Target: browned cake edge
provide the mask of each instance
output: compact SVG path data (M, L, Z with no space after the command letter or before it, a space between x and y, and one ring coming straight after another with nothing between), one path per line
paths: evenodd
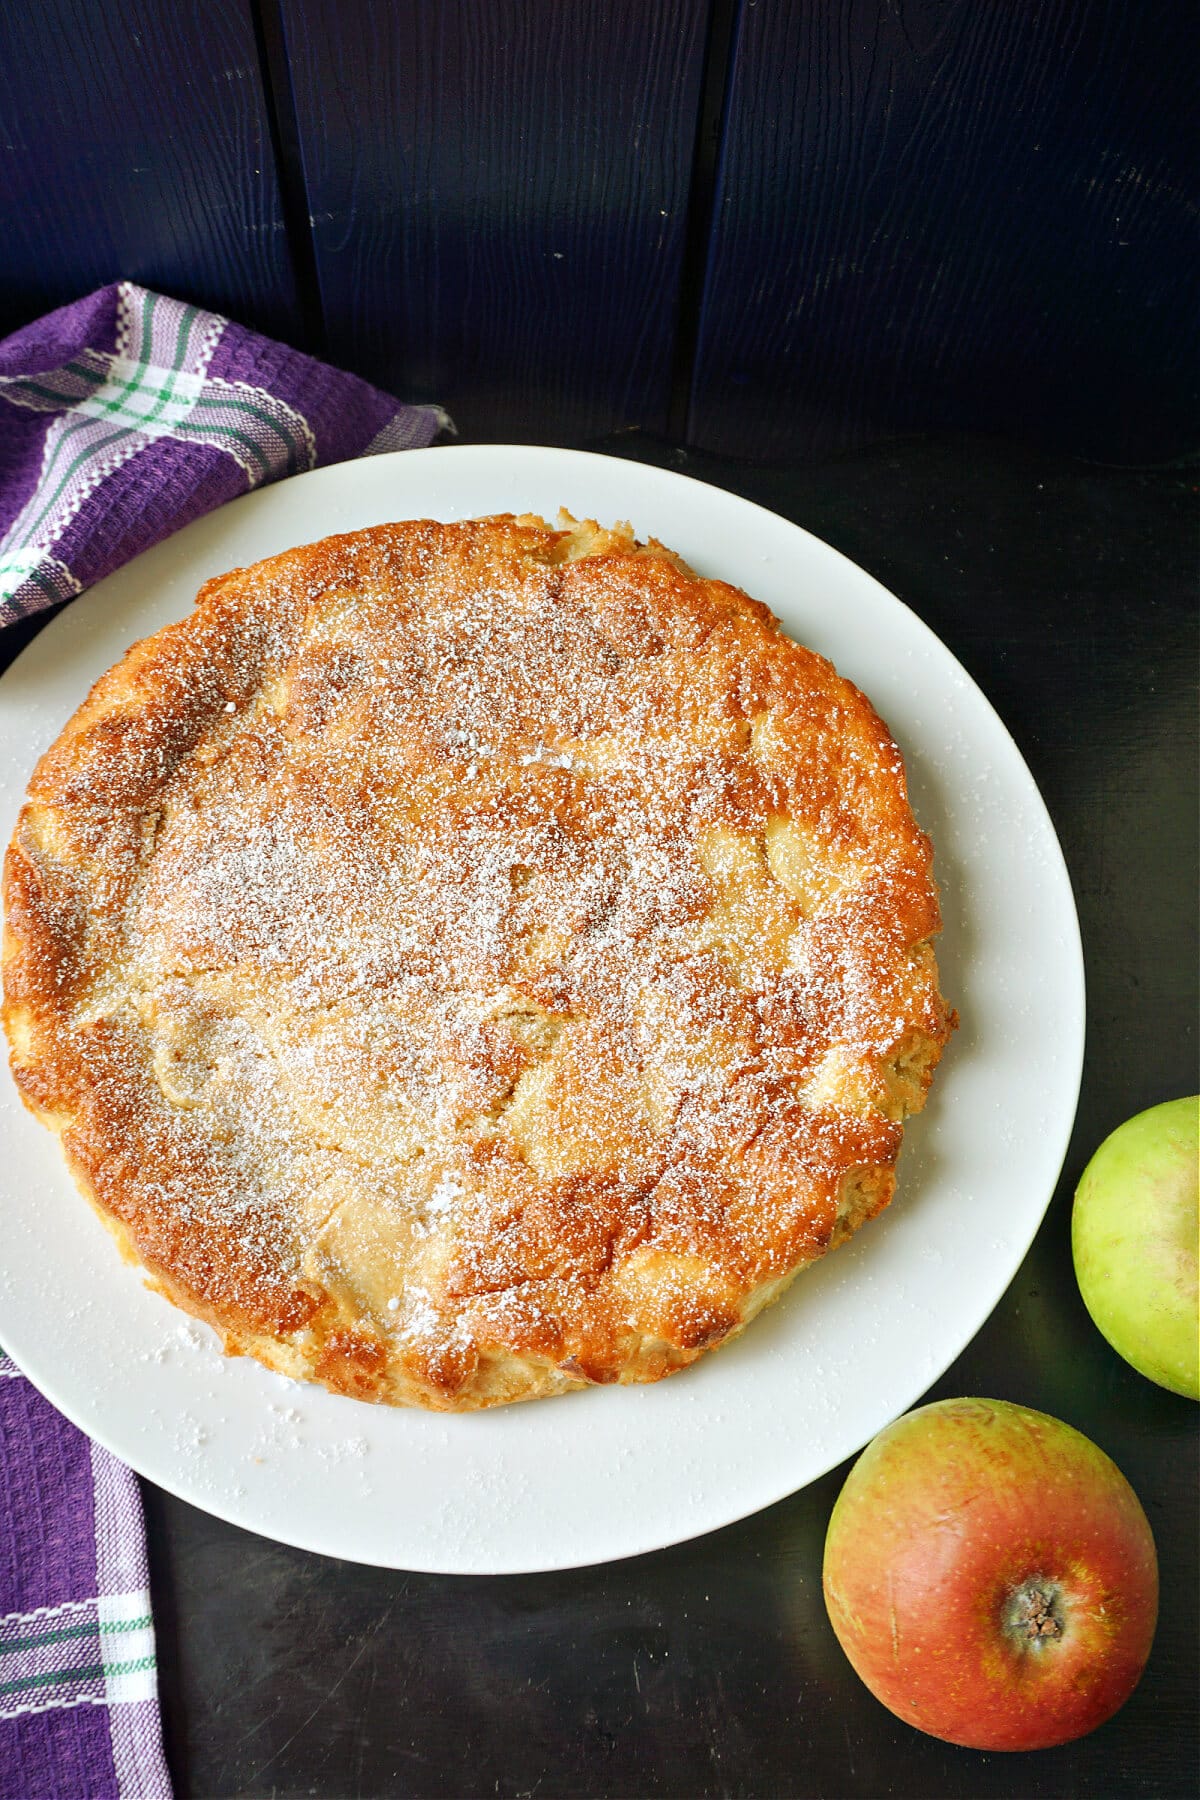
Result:
M592 1369L527 1353L515 1367L511 1358L484 1356L465 1384L445 1380L437 1367L380 1377L378 1352L350 1323L325 1315L263 1329L249 1308L223 1307L219 1315L132 1231L102 1192L120 1172L99 1166L84 1072L59 1048L73 990L87 963L88 910L119 912L121 896L86 896L69 880L56 883L50 863L31 856L22 841L23 813L4 864L3 1015L15 1080L28 1107L60 1136L72 1175L129 1260L144 1266L153 1285L184 1310L214 1325L231 1354L248 1353L286 1376L320 1380L335 1392L438 1409L461 1410L583 1387L594 1381L650 1382L692 1362L714 1343L728 1341L784 1291L806 1260L737 1296L706 1319L703 1309L670 1340L643 1334L625 1343L620 1369ZM268 652L265 632L247 631L237 570L205 585L196 601L207 628L195 630L196 613L134 646L99 682L38 765L30 785L30 800L85 792L98 732L107 733L126 780L149 768L144 801L193 747L227 698L252 689ZM940 1004L883 1071L893 1099L888 1112L896 1124L919 1109L956 1018ZM835 1247L890 1201L896 1182L890 1163L849 1169L842 1178L835 1227L826 1249ZM929 929L911 949L932 963L931 937L938 928L936 889L930 874L925 902ZM255 568L285 580L292 551ZM652 544L642 553L661 554L682 570L680 560ZM621 534L597 533L611 543L629 543ZM136 804L128 808L131 830L140 822ZM229 593L236 603L224 617L221 601Z

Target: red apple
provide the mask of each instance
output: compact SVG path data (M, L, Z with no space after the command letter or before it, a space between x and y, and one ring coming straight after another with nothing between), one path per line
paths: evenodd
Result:
M985 1750L1033 1750L1075 1739L1107 1720L1134 1691L1150 1651L1157 1615L1157 1561L1150 1527L1138 1499L1114 1463L1091 1441L1062 1421L1011 1403L961 1398L928 1405L900 1418L876 1437L856 1463L833 1509L825 1545L824 1592L832 1626L853 1667L877 1698L906 1722L949 1742Z

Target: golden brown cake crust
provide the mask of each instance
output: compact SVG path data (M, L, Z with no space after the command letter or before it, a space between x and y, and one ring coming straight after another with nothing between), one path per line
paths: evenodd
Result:
M209 582L188 619L138 644L99 683L38 766L5 865L4 1018L22 1094L61 1136L71 1169L123 1246L173 1299L276 1369L366 1398L460 1410L602 1382L656 1380L734 1334L803 1267L888 1203L905 1114L918 1109L951 1026L929 942L940 924L928 842L911 817L900 754L868 702L820 657L787 641L766 608L625 531L506 517L453 525L413 521L331 538Z

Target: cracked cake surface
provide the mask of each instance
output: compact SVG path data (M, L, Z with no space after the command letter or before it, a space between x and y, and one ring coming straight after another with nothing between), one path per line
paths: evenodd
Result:
M804 1267L846 1238L891 1199L905 1115L919 1109L951 1027L930 942L940 925L929 843L912 818L900 753L865 697L738 589L697 576L663 546L564 516L557 527L534 518L401 522L324 540L208 582L189 617L136 645L98 684L37 767L5 864L4 1015L15 1076L26 1101L59 1135L72 1172L125 1251L175 1303L217 1326L229 1350L363 1399L459 1410L671 1373L736 1333Z

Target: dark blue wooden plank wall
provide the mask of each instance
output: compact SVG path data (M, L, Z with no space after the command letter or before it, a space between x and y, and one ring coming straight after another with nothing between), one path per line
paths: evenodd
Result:
M691 441L713 450L755 456L815 456L915 428L955 426L1041 437L1102 460L1162 460L1197 446L1197 275L1194 108L1196 8L1165 0L805 0L802 5L743 0L735 38L690 418Z
M128 278L224 311L278 335L295 337L300 323L248 0L0 0L0 334L112 280Z
M217 307L413 397L441 399L468 437L577 442L633 424L748 457L817 456L899 432L953 426L1048 438L1100 459L1154 461L1195 449L1200 430L1195 319L1198 277L1193 116L1194 9L1172 0L617 0L0 0L0 332L120 275Z
M281 7L329 354L408 397L441 400L466 436L574 441L624 426L666 427L707 11L706 0L393 0L282 0Z

